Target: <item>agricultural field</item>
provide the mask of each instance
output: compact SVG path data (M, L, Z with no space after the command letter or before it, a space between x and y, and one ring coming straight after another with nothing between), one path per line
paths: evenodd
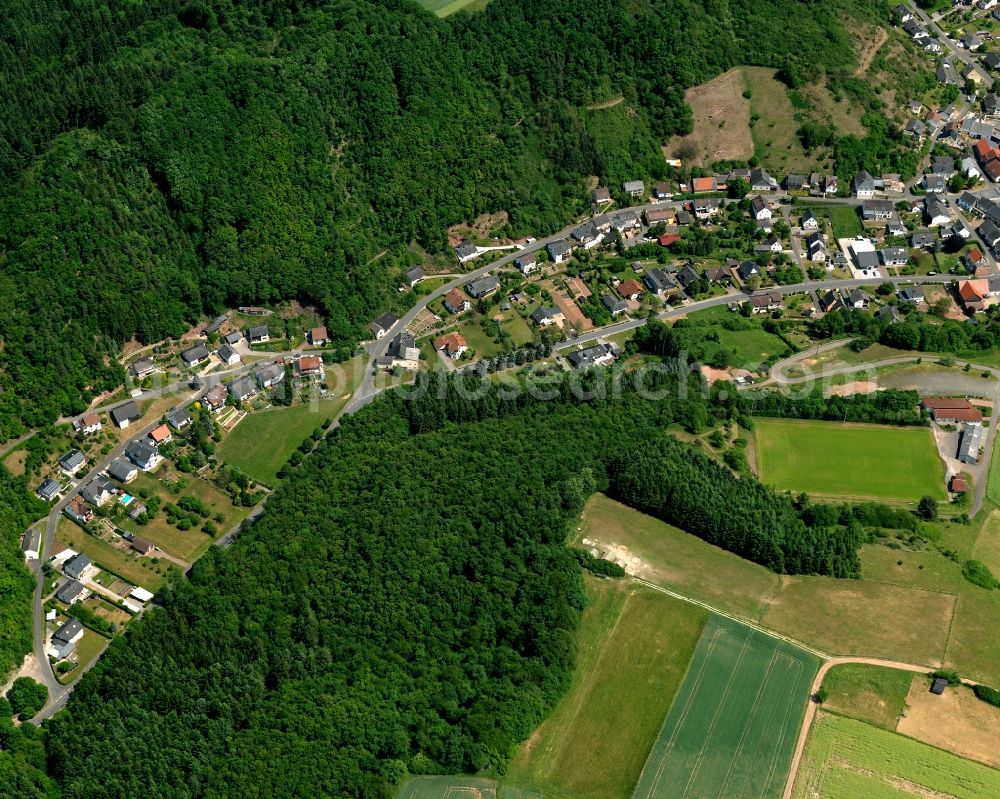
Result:
M781 577L760 566L704 542L680 530L601 495L594 495L588 502L573 541L580 542L585 539L626 563L628 573L743 619L759 622L762 626L830 654L874 656L937 665L948 651L948 660L973 678L1000 683L1000 636L983 635L982 620L1000 611L1000 592L988 592L964 582L970 590L958 604L955 591L962 581L960 567L935 550L913 553L870 545L862 549L863 581L805 576ZM950 591L920 584L894 584L870 565L872 553L883 553L893 561L915 554L952 568L957 579L949 581Z
M942 695L934 695L929 690L929 679L918 676L914 678L906 699L906 717L899 720L896 731L923 742L996 768L1000 768L1000 750L997 746L997 738L1000 727L1000 709L976 698L971 688L951 685Z
M897 501L914 501L926 495L945 500L944 469L929 429L778 419L757 419L755 433L759 477L762 481L780 490L803 492L818 496Z
M272 486L277 483L277 473L300 443L327 420L332 420L346 403L344 396L288 407L274 408L249 414L229 432L218 447L217 456L228 464L239 468L254 480Z
M503 796L510 797L510 787L520 786L571 799L613 799L630 795L673 699L684 677L708 614L696 606L648 589L617 581L587 579L588 605L582 619L578 641L578 659L571 688L549 717L521 747L509 767Z
M409 779L401 787L395 799L497 799L497 784L495 780L466 776L422 776ZM515 799L508 794L509 799Z
M825 677L822 686L829 693L822 707L886 729L893 730L904 708L911 683L914 679L914 673L865 664L845 664L832 667Z
M814 721L795 783L792 799L814 799L820 797L836 799L927 799L932 796L953 799L993 799L1000 794L1000 771L982 765L886 730L882 730L853 719L820 713Z
M633 799L729 799L769 799L780 796L787 777L812 682L819 665L818 658L794 646L727 619L714 615L709 621L694 654L689 670L633 793Z

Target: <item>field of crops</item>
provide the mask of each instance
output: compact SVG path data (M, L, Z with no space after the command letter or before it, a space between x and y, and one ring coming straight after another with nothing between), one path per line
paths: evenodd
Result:
M993 769L899 735L844 717L820 714L814 722L796 780L793 799L911 799L925 799L929 797L948 797L952 799L996 799L1000 794L1000 771Z
M699 642L687 675L640 776L632 799L776 799L781 796L813 679L818 667L818 659L801 649L724 618L712 616Z
M759 419L755 421L759 472L762 481L777 488L821 496L906 501L915 501L926 495L945 500L944 467L929 429L778 419Z

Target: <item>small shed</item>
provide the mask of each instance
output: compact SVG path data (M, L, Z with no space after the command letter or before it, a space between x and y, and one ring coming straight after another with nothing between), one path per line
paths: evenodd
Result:
M930 691L934 694L939 695L943 694L948 684L946 679L938 677L934 679Z

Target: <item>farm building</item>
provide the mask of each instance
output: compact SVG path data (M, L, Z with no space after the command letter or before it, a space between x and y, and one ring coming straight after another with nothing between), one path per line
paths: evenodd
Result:
M958 452L958 459L962 462L968 464L974 464L978 462L979 454L983 444L985 430L981 424L969 424L965 428L961 436Z
M929 411L933 420L939 422L953 423L957 422L982 423L982 413L969 400L960 398L938 397L927 397L922 400L922 407Z

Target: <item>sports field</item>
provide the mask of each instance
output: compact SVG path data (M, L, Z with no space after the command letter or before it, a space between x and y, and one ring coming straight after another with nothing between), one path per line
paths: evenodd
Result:
M1000 795L1000 771L918 742L898 734L877 728L849 718L820 713L814 721L795 783L793 799L931 799L994 799Z
M648 588L638 587L625 582L587 578L588 604L582 619L578 639L578 656L571 687L549 717L519 749L510 765L504 783L504 799L508 799L514 786L527 786L555 796L577 799L614 799L630 795L685 674L709 614L700 608Z
M819 496L906 501L914 501L926 495L945 500L944 468L929 429L920 427L904 427L779 419L756 419L755 436L759 474L762 481L780 490L803 492Z
M695 651L689 670L639 779L632 799L778 799L784 787L812 682L819 665L818 659L805 651L723 617L711 617Z

